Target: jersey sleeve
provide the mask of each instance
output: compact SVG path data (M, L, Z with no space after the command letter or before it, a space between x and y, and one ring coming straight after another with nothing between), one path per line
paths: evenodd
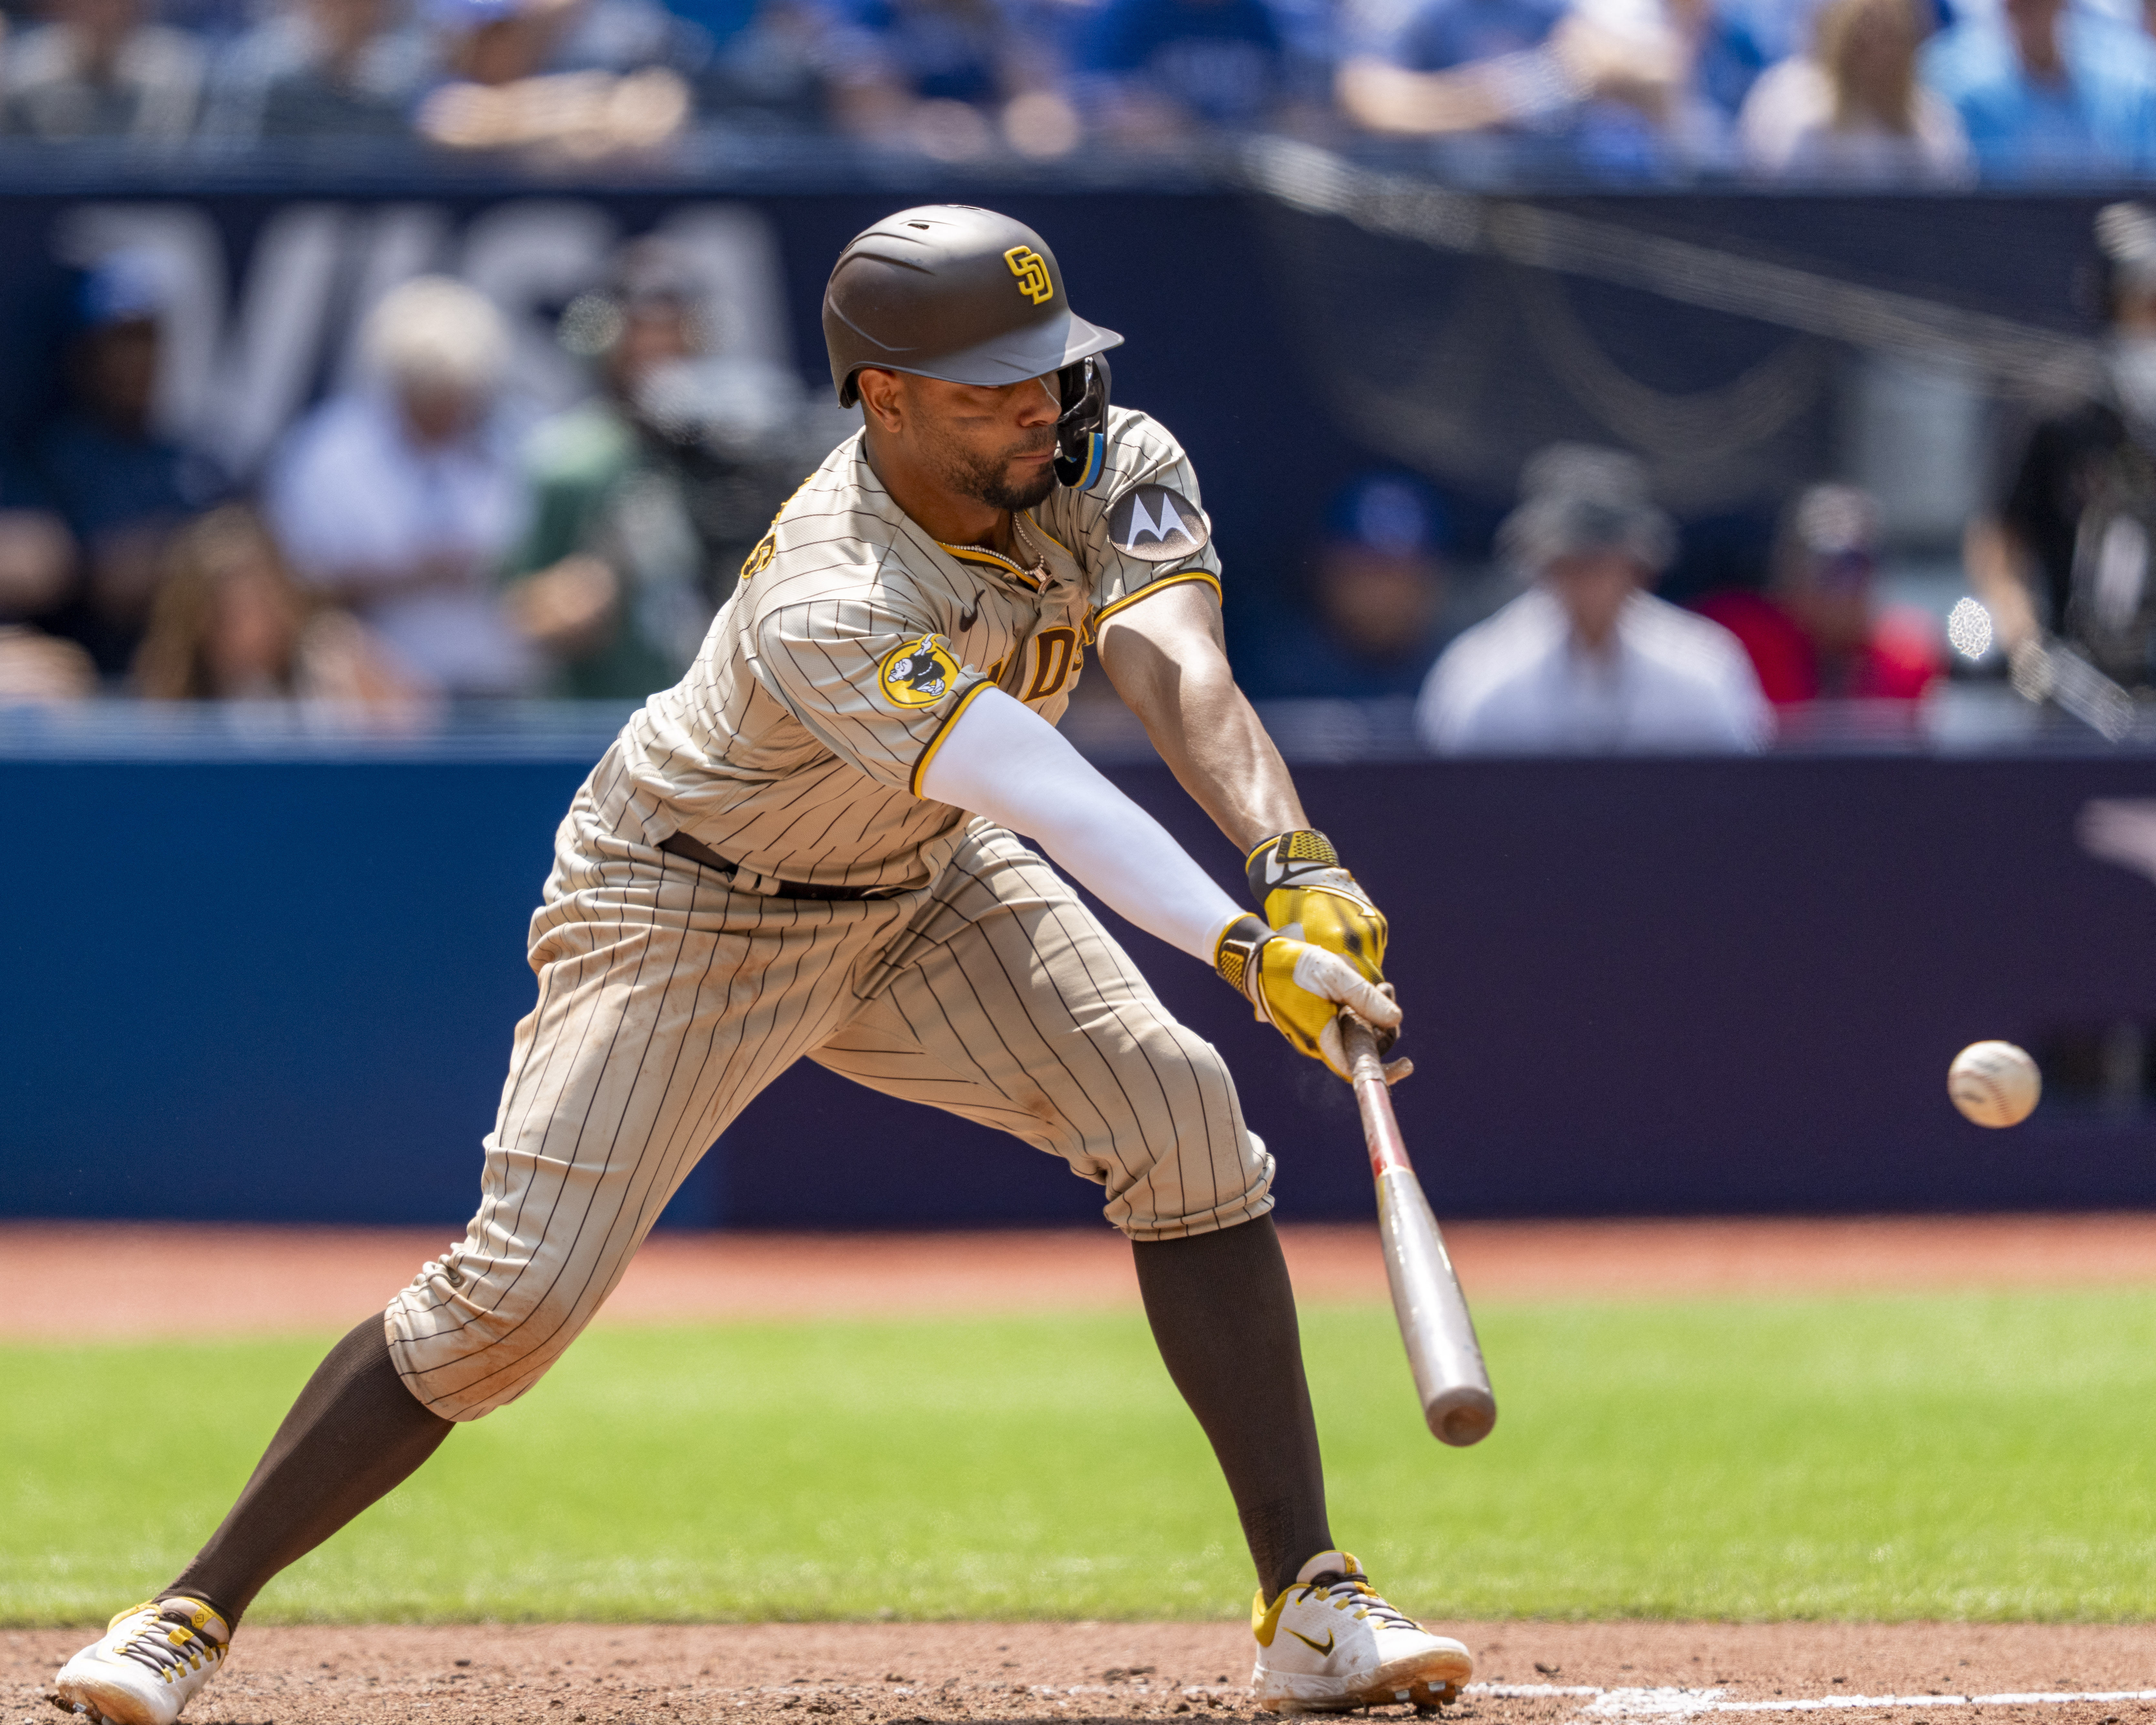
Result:
M1067 512L1061 525L1075 537L1075 549L1091 580L1092 626L1138 599L1173 584L1197 581L1220 592L1220 564L1194 468L1178 442L1163 428L1144 414L1118 409L1111 413L1100 478L1082 493L1062 493Z
M761 618L756 626L754 672L761 684L823 747L877 783L919 795L921 779L939 745L969 703L993 684L983 670L959 663L951 640L923 619L870 598L849 596L783 603Z

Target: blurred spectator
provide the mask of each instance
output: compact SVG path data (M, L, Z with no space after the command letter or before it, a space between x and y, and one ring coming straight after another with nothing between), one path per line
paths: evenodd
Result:
M1426 137L1494 129L1558 144L1581 165L1605 173L1636 174L1717 163L1727 152L1731 122L1766 59L1743 14L1717 0L1422 0L1396 33L1346 58L1336 80L1337 99L1351 118L1368 130Z
M557 664L556 693L585 698L640 696L673 683L687 666L716 608L731 594L740 566L800 476L792 433L799 386L786 373L762 377L748 362L702 357L708 334L703 285L667 241L650 238L627 247L606 289L574 300L562 317L563 344L594 362L602 389L594 398L543 424L526 446L526 469L532 500L530 529L509 560L511 614ZM729 388L763 393L747 411L722 398ZM715 421L732 410L738 436Z
M80 645L24 626L0 624L0 706L65 702L90 697L96 692L97 675L94 664Z
M0 104L8 131L54 141L99 137L126 138L148 142L172 142L186 137L195 123L204 73L203 56L193 40L183 32L147 22L141 0L53 0L48 22L28 30L0 57Z
M50 627L81 642L106 675L124 674L146 619L166 538L184 519L215 501L223 485L213 468L154 430L153 413L170 288L162 259L149 253L121 252L95 267L84 280L79 302L81 325L66 357L69 406L33 442L34 463L41 488L80 547L80 565L74 588Z
M1288 94L1286 43L1265 0L1106 0L1080 49L1080 69L1093 100L1095 122L1111 140L1141 146L1169 144L1203 127L1247 128L1271 121Z
M981 157L1004 143L1026 155L1044 158L1068 153L1080 140L1078 119L1068 100L1051 85L1055 67L1040 39L1016 28L1007 0L855 0L832 44L832 99L842 126L855 134L886 144L903 144L942 160Z
M245 143L263 137L402 136L408 130L412 107L430 79L429 45L416 26L396 18L392 0L300 0L259 24L233 46L217 71L203 130L210 135Z
M698 60L708 47L652 0L433 0L441 62L451 76L423 100L416 121L420 134L436 145L460 149L533 149L579 159L652 150L679 135L690 117L693 104L690 84L670 59Z
M1768 70L1753 88L1740 115L1740 143L1746 166L1775 177L1875 185L1959 183L1973 176L1974 161L1958 117L1948 102L1916 83L1916 54L1931 24L1926 0L1831 0L1818 14L1814 53L1786 59Z
M2066 0L2002 0L1999 17L1966 17L1928 45L1920 61L1922 83L1955 108L1984 177L2000 179L2077 177L2148 172L2156 162L2156 51L2143 31L2093 14L2069 11Z
M73 574L74 547L64 525L49 511L24 508L0 508L0 706L80 698L95 692L97 669L87 652L75 642L55 637L38 626L36 620L50 614L65 598Z
M403 673L424 688L454 695L501 695L528 690L541 667L504 613L494 591L493 577L524 512L513 430L498 402L510 352L507 331L495 308L473 289L444 277L419 277L395 288L370 314L361 338L370 376L360 388L330 399L288 433L271 465L265 495L270 521L295 570L316 593L352 610L384 639Z
M1418 727L1426 744L1443 752L1744 752L1762 748L1772 732L1771 714L1738 641L1718 626L1652 597L1644 590L1675 554L1675 526L1647 501L1644 472L1633 458L1616 451L1559 444L1532 459L1523 478L1523 501L1499 530L1500 555L1534 583L1528 592L1458 639L1437 661L1418 704Z
M1964 544L1968 572L2010 656L2047 629L2075 641L2108 674L2131 685L2151 680L2156 631L2156 583L2150 581L2150 547L2156 542L2156 210L2122 203L2102 209L2096 223L2104 307L2109 323L2106 384L2099 393L2039 420L2020 442L1994 506L1971 523Z
M723 33L702 79L706 103L731 126L801 131L821 127L827 122L826 80L836 60L829 19L814 0L762 0L740 27ZM685 0L677 0L677 8L701 23L708 18L707 9L688 10Z
M300 698L395 706L411 702L413 694L364 628L346 613L320 606L293 583L270 536L251 510L228 505L192 523L173 537L148 629L133 668L138 692L157 700Z
M1732 633L1742 643L1768 700L1779 707L1799 705L1823 698L1914 702L1924 695L1943 670L1936 628L1924 614L1906 608L1879 608L1873 596L1878 558L1877 508L1868 494L1851 487L1825 484L1804 491L1789 513L1777 551L1771 592L1731 590L1708 596L1693 608Z
M1354 480L1335 497L1327 513L1323 539L1312 567L1306 602L1267 620L1262 637L1237 652L1238 676L1246 687L1267 696L1363 698L1416 694L1437 651L1447 593L1442 506L1419 480L1404 475L1376 473Z

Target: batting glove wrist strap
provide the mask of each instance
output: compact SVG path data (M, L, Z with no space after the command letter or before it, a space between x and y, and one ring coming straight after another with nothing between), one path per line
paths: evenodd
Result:
M1270 895L1283 888L1307 885L1311 878L1325 871L1342 870L1337 853L1327 835L1313 829L1299 829L1277 834L1261 842L1246 857L1246 876L1254 901L1264 908Z
M1223 981L1256 1004L1251 984L1256 973L1255 960L1260 948L1272 937L1272 931L1258 916L1245 914L1224 926L1215 946L1214 967Z

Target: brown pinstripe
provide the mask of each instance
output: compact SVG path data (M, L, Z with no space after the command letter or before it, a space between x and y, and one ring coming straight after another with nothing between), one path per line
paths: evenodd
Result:
M733 891L715 873L606 832L588 794L570 815L531 943L539 1004L517 1029L478 1212L461 1244L424 1269L388 1307L387 1330L398 1368L425 1405L447 1418L475 1419L530 1389L597 1312L680 1181L743 1106L803 1055L873 1088L1008 1131L1104 1187L1106 1218L1136 1239L1169 1238L1235 1225L1270 1209L1271 1157L1244 1125L1229 1076L1213 1048L1162 1009L1133 963L1053 870L1004 829L973 822L932 889L874 901L778 900Z
M745 1105L803 1055L868 1086L1005 1130L1103 1187L1106 1218L1139 1240L1229 1228L1270 1209L1272 1158L1243 1124L1232 1081L1214 1050L1164 1011L1131 961L1055 871L1007 831L911 794L912 777L971 692L991 678L1053 721L1063 711L1098 617L1165 583L1218 578L1211 549L1170 569L1124 557L1107 540L1107 508L1131 484L1168 482L1195 502L1195 480L1174 440L1141 414L1116 413L1102 480L1089 494L1055 493L1028 530L1039 572L970 548L938 546L891 503L850 440L834 452L774 522L773 552L721 614L690 675L640 712L593 772L557 833L556 864L531 932L538 1004L517 1029L477 1211L462 1243L424 1268L384 1313L397 1368L425 1405L449 1419L475 1419L530 1389L598 1309L680 1181ZM961 671L934 702L906 707L880 691L879 663L921 634L945 636ZM822 901L773 895L781 880L901 888L886 899ZM742 865L732 880L656 848L678 831Z

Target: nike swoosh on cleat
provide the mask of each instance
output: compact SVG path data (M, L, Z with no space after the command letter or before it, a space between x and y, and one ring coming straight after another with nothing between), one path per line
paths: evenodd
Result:
M1337 1637L1334 1632L1329 1631L1325 1641L1322 1644L1290 1627L1286 1631L1322 1656L1329 1656L1334 1650Z

